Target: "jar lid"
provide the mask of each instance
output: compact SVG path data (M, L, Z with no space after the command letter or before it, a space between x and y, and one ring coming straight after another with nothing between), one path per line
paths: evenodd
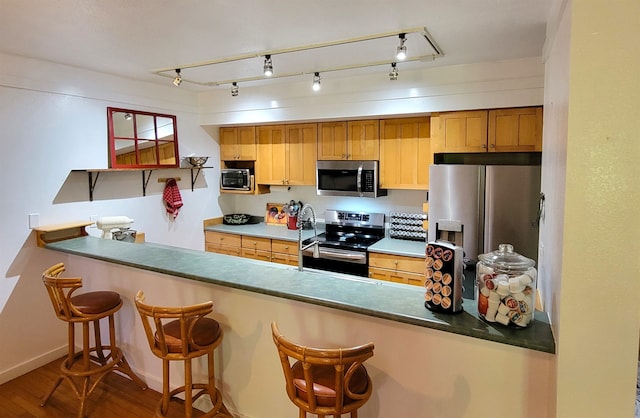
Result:
M479 255L478 258L484 263L496 268L507 271L523 271L534 266L536 262L513 251L513 246L510 244L500 244L499 249L489 253Z

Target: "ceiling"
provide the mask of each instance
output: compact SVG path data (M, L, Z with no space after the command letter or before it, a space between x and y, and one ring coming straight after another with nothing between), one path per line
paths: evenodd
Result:
M420 33L406 33L408 58L416 60L397 64L401 76L403 70L479 62L487 62L541 56L546 32L546 22L552 0L406 0L400 1L364 0L325 0L313 2L306 0L173 0L61 0L44 2L40 0L0 0L0 52L34 58L168 86L179 67L184 80L179 88L196 91L226 88L231 81L256 78L245 83L264 84L262 70L265 53L288 51L340 41L354 40L379 34L392 34L376 39L272 55L275 76L308 77L318 70L324 78L376 72L387 78L399 40L397 32L416 29L426 30L433 46ZM364 63L383 63L362 68L328 71L342 67L357 67ZM276 82L284 82L290 77L280 77ZM224 62L232 58L248 58ZM222 61L214 65L198 65Z

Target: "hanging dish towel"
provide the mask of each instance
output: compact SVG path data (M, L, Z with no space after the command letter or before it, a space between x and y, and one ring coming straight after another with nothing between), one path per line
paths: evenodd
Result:
M166 182L165 188L163 194L163 199L166 209L166 211L173 220L178 216L180 208L183 206L183 202L181 196L179 188L175 179L170 177Z

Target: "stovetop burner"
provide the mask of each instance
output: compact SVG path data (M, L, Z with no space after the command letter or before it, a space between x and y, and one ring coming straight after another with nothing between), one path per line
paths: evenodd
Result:
M311 243L313 240L317 240L320 247L340 248L345 250L364 251L371 245L383 238L385 234L384 223L384 214L339 211L335 210L327 210L325 213L326 232L305 240L303 244Z

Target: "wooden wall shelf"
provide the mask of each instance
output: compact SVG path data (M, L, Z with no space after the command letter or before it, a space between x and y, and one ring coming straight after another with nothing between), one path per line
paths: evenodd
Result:
M119 169L75 169L71 172L82 172L87 173L89 189L89 200L93 202L93 196L97 181L101 173L141 172L142 178L142 195L146 197L146 191L152 172L156 170L190 170L191 174L191 190L194 190L195 183L200 173L201 169L208 168L214 168L212 167L206 167L191 167L151 168L147 169L143 168Z
M93 224L93 222L87 221L78 221L74 222L64 223L59 224L40 226L32 228L36 234L37 247L43 247L48 243L55 242L88 235L85 227Z

